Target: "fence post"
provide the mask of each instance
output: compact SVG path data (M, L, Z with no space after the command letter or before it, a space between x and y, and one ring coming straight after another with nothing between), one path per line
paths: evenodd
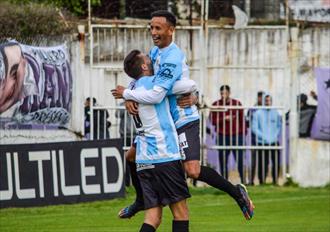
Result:
M298 70L299 48L298 39L299 29L297 28L291 28L290 31L291 37L291 41L289 42L288 49L290 68L290 79L291 85L290 87L291 91L290 122L290 161L290 167L294 168L294 161L297 157L298 129L298 119L297 100L299 79L298 78ZM293 170L290 170L291 174Z

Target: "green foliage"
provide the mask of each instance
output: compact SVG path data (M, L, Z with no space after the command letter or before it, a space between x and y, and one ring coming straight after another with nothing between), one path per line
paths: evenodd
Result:
M88 11L88 0L10 0L11 2L19 4L28 4L32 2L35 3L40 3L54 6L68 10L73 13L80 16L85 15L87 15ZM101 4L101 0L91 0L91 6L97 6Z
M0 2L0 32L1 30L0 38L7 38L24 39L29 37L45 35L48 36L59 36L72 30L69 24L64 22L64 20L57 9L51 6L38 3L31 3L20 5L19 7L15 4L6 1L4 2Z

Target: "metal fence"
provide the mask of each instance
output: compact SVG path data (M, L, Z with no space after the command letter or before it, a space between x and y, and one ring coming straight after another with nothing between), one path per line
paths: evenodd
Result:
M240 182L247 183L264 183L268 181L267 177L273 176L273 182L277 183L285 178L288 162L286 124L286 113L283 107L275 106L256 106L252 107L240 106L222 106L220 107L207 107L200 110L201 120L200 136L201 150L201 160L204 165L209 165L214 167L218 165L220 173L227 178L231 175L229 171L234 171L239 173L240 177ZM123 138L125 146L122 148L127 151L132 144L135 136L135 131L133 121L123 106L113 107L104 107L98 106L94 108L94 139L117 138ZM106 128L106 121L109 120L101 115L105 110L110 116L111 124L110 128ZM235 161L235 168L230 170L228 162L231 152ZM215 165L209 161L210 155L217 157L219 163ZM226 114L233 118L228 124L220 114ZM268 117L266 112L272 112L277 118ZM207 141L207 136L213 136L213 142ZM268 130L274 127L275 122L278 131ZM259 125L259 133L256 137L257 132L254 126ZM271 142L266 141L269 136L275 140ZM209 153L210 150L216 151L216 153ZM218 123L213 123L215 118ZM267 170L272 170L270 175ZM239 113L243 116L239 118ZM86 139L92 139L87 136ZM259 113L259 117L255 116Z
M217 169L222 175L228 178L230 166L229 162L230 154L232 154L235 161L234 166L234 171L238 171L240 177L240 181L244 183L265 183L268 175L268 166L270 165L272 172L273 182L277 184L279 179L285 179L287 168L287 150L286 117L286 113L283 107L277 106L255 106L251 107L241 106L222 106L218 107L209 107L202 110L201 113L203 121L202 126L202 145L204 149L203 156L203 161ZM211 155L216 157L206 157Z

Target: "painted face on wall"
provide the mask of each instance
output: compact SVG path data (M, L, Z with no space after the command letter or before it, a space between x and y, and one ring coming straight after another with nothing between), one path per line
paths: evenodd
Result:
M0 84L0 113L4 112L22 98L23 94L23 87L25 72L25 70L27 63L26 59L23 57L22 50L18 44L9 43L11 44L5 44L0 48L1 56L0 63L1 61Z

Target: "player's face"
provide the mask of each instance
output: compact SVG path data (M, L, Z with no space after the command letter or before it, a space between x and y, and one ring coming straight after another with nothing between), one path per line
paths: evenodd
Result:
M172 42L172 38L174 30L174 27L172 26L167 22L165 17L153 17L151 20L150 26L150 30L154 45L160 48L162 48L166 47Z
M144 63L142 65L142 69L145 70L146 74L144 74L150 76L153 75L153 67L152 62L149 56L144 54L142 54L142 59L143 57Z
M225 100L229 98L230 94L231 93L227 90L224 90L220 91L221 98Z
M26 61L22 55L21 48L17 45L12 46L8 46L4 48L4 54L7 58L8 64L7 68L4 73L4 77L0 80L0 113L4 112L18 101L22 96L23 89L23 85L25 73Z

